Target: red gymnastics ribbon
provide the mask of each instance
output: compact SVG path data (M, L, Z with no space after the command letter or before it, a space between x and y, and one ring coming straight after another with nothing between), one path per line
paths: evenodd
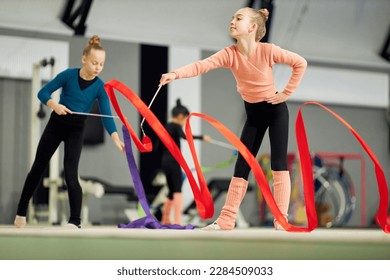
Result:
M302 113L303 106L310 105L315 105L320 107L332 115L346 127L356 139L369 157L374 165L376 177L380 199L377 213L375 218L378 224L386 233L390 233L390 226L387 222L388 204L388 187L383 169L380 164L375 155L369 146L350 124L335 112L323 105L317 102L305 102L299 109L297 114L295 131L296 135L298 150L300 155L302 167L302 174L305 185L309 186L309 184L313 181L307 173L311 173L312 167L307 138ZM311 194L306 197L306 189L305 191L305 200L307 204L307 198L310 198ZM315 207L311 203L306 206ZM314 210L311 208L310 213ZM308 214L308 219L311 218Z
M212 198L203 176L198 177L199 182L199 186L198 186L190 169L176 144L164 127L153 113L148 108L142 100L128 87L119 81L115 80L111 80L104 85L105 89L112 104L120 119L129 132L136 146L140 152L148 152L152 151L152 143L149 137L145 136L140 140L123 114L121 110L114 92L114 89L118 91L129 100L145 119L163 143L183 169L189 181L194 197L195 202L200 216L203 219L211 218L214 214L214 206Z
M151 151L152 148L150 139L146 137L141 142L123 115L121 111L113 90L115 89L122 93L137 109L146 120L167 148L182 167L188 178L201 219L206 219L213 216L214 208L213 202L205 181L196 153L190 122L190 117L198 117L207 121L219 131L241 154L251 168L271 212L285 230L291 232L309 232L315 229L318 225L315 205L312 166L312 160L310 154L305 128L301 111L303 107L310 104L319 106L330 113L347 127L359 142L368 155L374 163L380 198L380 203L376 219L378 223L386 233L390 233L390 227L386 222L388 202L388 189L383 170L374 154L366 143L362 138L346 121L333 111L321 104L316 102L306 102L300 108L296 120L296 137L302 168L301 167L304 186L304 194L306 206L306 211L308 223L308 227L298 227L288 223L283 216L276 204L265 176L259 164L255 158L237 136L222 124L216 120L206 115L199 113L191 113L187 120L186 129L186 134L192 156L194 161L199 183L199 188L192 174L179 149L165 129L155 116L139 98L134 92L118 81L112 80L105 85L106 91L116 112L121 120L127 128L138 148L142 152Z
M314 230L318 225L315 207L314 193L312 169L311 164L309 168L308 179L309 181L311 177L310 185L305 185L305 200L307 204L306 211L308 218L308 227L299 227L289 224L285 219L277 206L271 191L267 180L257 160L235 134L233 133L226 127L215 119L200 113L191 113L187 121L185 130L187 139L194 162L198 177L203 177L198 159L197 158L190 122L190 117L198 117L204 119L215 128L236 148L246 161L250 167L271 212L285 230L291 232L308 232Z
M289 224L284 218L276 204L265 176L259 164L255 158L241 141L231 131L218 121L206 115L198 113L192 113L187 120L186 129L187 138L194 161L198 177L202 176L200 165L197 159L190 123L190 117L198 117L204 119L217 129L241 154L251 168L255 178L260 188L270 210L276 219L286 231L293 232L308 232L314 230L318 225L315 203L312 168L312 160L310 154L302 113L303 107L310 104L319 106L331 114L348 128L358 141L371 159L374 164L380 197L380 204L376 218L377 222L385 233L390 233L390 227L386 222L388 202L388 188L383 170L371 149L358 133L340 116L322 104L315 102L306 102L300 108L296 120L296 125L295 130L299 154L300 156L306 206L306 211L308 223L308 227L299 227Z

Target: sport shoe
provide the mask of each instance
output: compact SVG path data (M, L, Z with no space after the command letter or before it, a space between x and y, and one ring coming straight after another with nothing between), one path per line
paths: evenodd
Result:
M26 226L26 217L24 216L20 216L16 215L14 222L14 225L18 228L22 228Z
M208 231L223 231L223 229L215 222L213 222L213 223L205 227L201 228L201 230Z
M274 222L274 227L275 231L285 231L285 230L279 223L279 221L278 223L275 219Z
M76 225L71 223L67 223L65 226L66 228L73 229L80 229L81 227L82 226L78 226Z

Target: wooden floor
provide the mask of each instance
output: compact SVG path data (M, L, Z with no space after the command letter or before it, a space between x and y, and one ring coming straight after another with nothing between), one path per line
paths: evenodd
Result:
M335 229L317 229L310 233L291 233L278 231L268 228L237 229L229 232L207 232L199 230L188 230L184 231L174 230L120 229L113 227L90 227L79 229L69 229L64 227L44 226L32 226L21 229L17 229L12 226L0 226L0 259L51 259L56 260L89 259L93 260L110 259L210 259L342 259L390 259L390 235L379 230Z

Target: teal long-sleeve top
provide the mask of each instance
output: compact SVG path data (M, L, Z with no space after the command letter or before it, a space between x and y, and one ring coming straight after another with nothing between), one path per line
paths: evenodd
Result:
M100 112L105 115L111 115L110 103L104 88L104 82L98 77L95 82L81 91L78 80L79 76L79 68L70 68L60 73L52 80L45 85L38 93L38 97L41 102L46 105L51 98L51 94L58 89L62 87L62 90L59 103L65 106L73 112L80 112L89 113L95 100L98 100ZM111 135L112 133L117 131L114 119L105 117L101 119L107 132Z

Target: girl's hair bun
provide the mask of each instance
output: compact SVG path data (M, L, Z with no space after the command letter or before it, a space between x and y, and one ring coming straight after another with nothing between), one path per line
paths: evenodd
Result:
M100 40L99 36L95 35L93 36L89 39L88 45L89 44L91 46L100 46Z
M264 9L261 9L257 12L265 19L263 20L267 21L269 16L269 11L267 9L263 8Z
M176 101L176 105L172 110L171 115L172 113L172 117L175 117L181 114L185 116L188 116L190 113L187 107L183 106L180 99L177 99Z
M87 57L92 49L99 50L103 50L104 52L104 48L101 45L99 36L98 35L94 35L89 39L87 44L84 48L83 51L83 55Z

